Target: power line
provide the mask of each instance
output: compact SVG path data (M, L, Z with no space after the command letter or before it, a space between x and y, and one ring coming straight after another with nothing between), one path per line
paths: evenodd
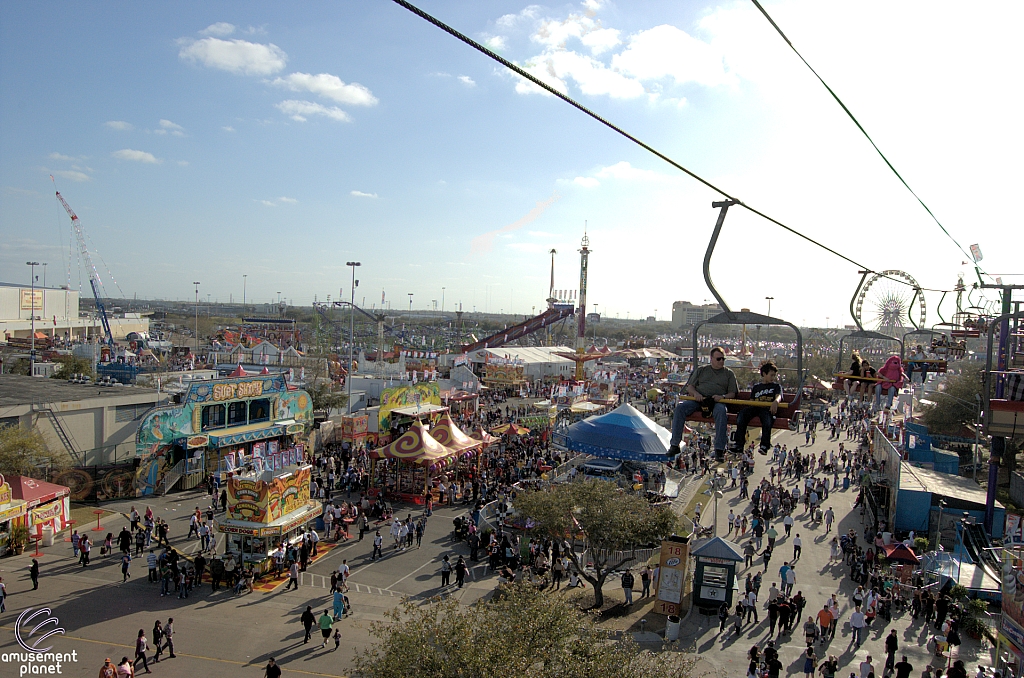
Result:
M476 41L415 6L405 0L392 0L401 6L497 62L513 72L555 96L689 176L724 197L734 201L740 206L800 238L836 256L860 269L875 274L881 274L867 266L798 231L793 228L747 204L682 165L579 103ZM882 275L884 278L908 285L906 281ZM921 291L940 292L947 291L920 287Z
M923 200L909 185L882 151L846 105L801 54L759 2L758 0L752 0L753 3L793 51L825 88L856 126L893 173L930 216L944 233L964 255L974 261L974 257L966 251L939 220Z

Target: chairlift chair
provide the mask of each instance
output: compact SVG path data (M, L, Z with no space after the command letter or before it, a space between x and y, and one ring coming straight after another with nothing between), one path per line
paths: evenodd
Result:
M699 367L698 333L704 325L772 325L789 327L796 333L797 381L795 392L784 392L773 428L783 430L795 429L797 413L800 407L804 380L803 361L803 339L799 328L786 320L748 311L732 311L717 290L710 277L710 261L723 225L728 208L737 203L731 200L712 203L713 208L721 209L704 258L703 271L705 282L724 312L694 325L692 337L694 370ZM729 425L735 425L737 416L744 407L765 407L766 403L750 400L750 391L739 391L736 398L721 401L727 408ZM714 419L704 417L698 409L687 420L714 424ZM754 427L754 421L760 426L760 417L754 416L749 425ZM692 399L687 395L682 399Z

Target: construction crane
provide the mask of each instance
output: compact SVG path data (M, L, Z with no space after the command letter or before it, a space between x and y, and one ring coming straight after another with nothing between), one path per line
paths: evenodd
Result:
M88 267L89 279L94 296L97 310L103 326L105 343L112 348L115 344L100 290L101 284L99 275L92 261L91 256L87 248L84 233L78 217L62 196L58 190L56 196L70 217L72 225L79 248L81 258Z

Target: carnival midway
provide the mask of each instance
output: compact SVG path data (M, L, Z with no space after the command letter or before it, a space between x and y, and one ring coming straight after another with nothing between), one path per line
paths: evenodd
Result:
M426 677L512 675L918 678L1024 678L1024 478L1014 467L1024 436L1024 286L984 271L981 244L960 249L966 269L941 269L942 289L927 287L907 271L859 264L860 251L829 247L738 200L498 52L402 0L395 1L401 17L501 69L565 108L710 188L719 198L700 202L707 223L689 227L704 249L702 289L670 291L705 303L674 302L670 322L642 311L632 320L598 313L587 288L644 272L617 258L608 232L573 226L574 251L538 249L545 278L522 314L469 311L440 285L430 307L402 294L366 304L358 278L405 282L398 267L348 260L337 296L315 291L312 304L250 302L248 273L241 276L242 301L216 302L194 281L187 301L141 300L122 293L102 255L107 235L86 217L96 212L81 195L91 168L50 174L65 284L47 285L43 254L30 254L28 286L6 271L0 295L0 675ZM825 328L771 311L811 304L809 290L758 283L723 289L729 257L750 243L728 237L742 210L788 230L843 263L825 282L834 303ZM218 48L265 56L280 67L224 66L223 71L269 77L285 66L281 48L224 36L261 34L219 22L180 47L183 64L208 64ZM295 73L263 84L371 107L377 99L332 75ZM277 106L298 126L314 115L348 123L343 109L290 99ZM187 137L183 126L162 119L149 137ZM352 257L380 246L368 234L345 245ZM164 159L129 149L113 155L157 167ZM503 20L509 27L535 18L531 8ZM895 251L886 266L923 263ZM556 280L556 260L573 271L571 281ZM782 30L755 2L772 34ZM282 197L265 207L292 206L298 200ZM111 132L141 132L114 120Z

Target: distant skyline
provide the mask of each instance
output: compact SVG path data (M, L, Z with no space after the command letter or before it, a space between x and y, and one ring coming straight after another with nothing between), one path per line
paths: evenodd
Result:
M380 1L346 3L58 4L7 3L0 7L0 281L28 283L27 261L46 261L49 285L67 283L72 234L49 177L80 217L109 296L191 300L197 279L204 298L241 301L244 278L248 302L350 298L348 260L362 261L356 298L379 308L382 291L395 309L430 309L444 297L445 309L529 314L545 306L551 249L556 249L556 289L577 288L580 241L586 227L591 247L588 312L670 319L673 301L710 302L700 267L720 196L396 5ZM540 5L429 0L419 6L493 49L751 205L875 270L904 269L926 288L949 289L961 271L973 283L971 265L896 179L825 91L750 2L574 2ZM863 3L856 5L785 0L764 4L788 36L843 99L962 246L981 245L984 269L1019 283L1022 224L1012 200L1024 178L1016 87L1022 65L1016 37L1024 6L1010 1L969 8L952 2ZM771 295L773 314L799 324L843 326L859 276L854 267L741 209L730 210L711 273L730 306L764 312ZM73 269L69 283L89 294L87 280ZM941 294L928 292L930 324Z

